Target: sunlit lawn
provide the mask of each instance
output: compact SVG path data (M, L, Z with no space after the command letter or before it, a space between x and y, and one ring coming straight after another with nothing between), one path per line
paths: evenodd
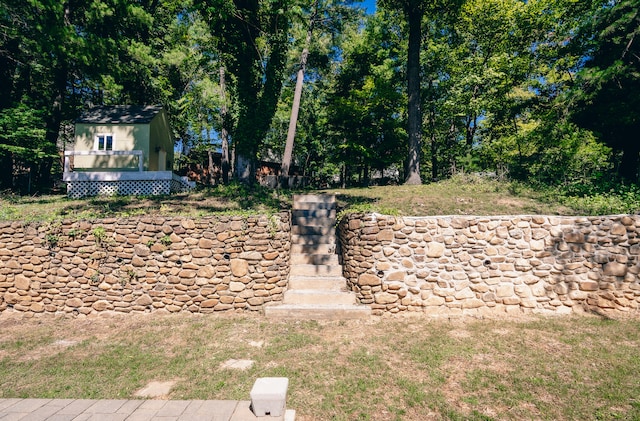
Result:
M219 213L256 213L272 212L290 208L292 194L301 192L296 192L236 185L200 189L196 192L154 197L99 197L80 199L69 199L62 195L30 196L0 195L0 220L53 221L66 218L87 219L149 215L174 215L201 216ZM510 183L471 177L458 177L449 180L417 186L379 186L366 188L330 189L312 191L337 194L341 209L372 211L409 216L442 215L501 215L530 214L573 215L575 211L544 195L527 188Z
M638 419L640 415L640 322L632 320L606 320L592 316L490 320L436 320L423 317L386 317L363 321L331 322L282 322L265 320L260 315L174 315L105 316L82 319L17 319L0 315L0 397L59 398L133 398L135 392L151 381L176 381L170 399L248 399L252 384L257 377L284 376L291 380L287 406L297 410L299 420L478 419ZM230 358L254 360L253 368L243 371L220 368Z

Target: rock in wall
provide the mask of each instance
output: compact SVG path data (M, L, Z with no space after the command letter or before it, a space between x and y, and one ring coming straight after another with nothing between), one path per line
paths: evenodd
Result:
M288 212L270 216L216 216L199 218L167 217L114 218L89 221L65 221L55 224L25 224L21 222L0 222L0 311L19 311L30 315L43 313L88 314L110 311L127 313L160 311L204 313L237 309L257 311L266 303L280 301L289 278L290 220Z
M639 232L640 217L627 215L592 217L520 216L490 217L469 216L406 218L372 214L350 214L341 221L339 228L345 276L362 303L370 304L375 313L413 311L438 315L516 313L570 313L576 311L605 311L638 312L640 300L639 264L640 242Z

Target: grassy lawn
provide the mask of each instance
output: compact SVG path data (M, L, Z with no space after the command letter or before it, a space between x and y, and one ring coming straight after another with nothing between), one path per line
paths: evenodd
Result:
M405 316L387 316L366 321L328 322L271 322L256 314L210 315L130 315L69 319L48 317L29 319L0 314L0 398L17 397L42 398L130 398L151 381L176 381L169 399L246 399L257 377L285 376L290 379L288 406L297 410L299 420L550 419L640 419L640 320L608 320L592 316L512 318L505 320L454 319L442 320ZM324 191L337 194L341 208L404 215L590 214L580 207L567 207L553 196L515 185L488 180L455 179L421 186L396 186ZM61 196L28 197L0 196L0 220L53 221L58 219L156 215L201 216L223 212L242 213L271 212L290 207L292 193L248 188L237 185L166 197L120 197L71 200ZM228 359L250 359L256 363L249 370L241 371L220 367ZM612 213L626 213L623 208L610 207Z
M507 320L439 320L409 317L387 317L361 321L333 322L268 322L258 315L163 316L159 315L116 316L76 319L18 319L0 315L0 397L63 398L130 398L150 381L177 381L168 399L246 399L257 376L287 376L290 380L288 407L297 410L299 420L548 419L640 419L640 322L631 320L607 320L590 316L544 318L534 317ZM227 359L249 359L256 363L247 371L220 368Z
M567 206L551 194L538 192L516 184L470 177L457 177L449 180L417 186L386 186L346 189L328 189L320 192L337 194L341 208L413 216L436 215L472 215L537 214L570 215L590 213L588 209ZM110 216L168 215L200 216L223 212L240 213L271 212L290 208L292 191L274 191L262 188L250 188L240 185L232 185L199 190L191 193L152 197L101 197L73 200L60 195L26 197L0 195L0 220L52 221L64 218L74 218L91 219ZM610 213L627 213L613 206Z

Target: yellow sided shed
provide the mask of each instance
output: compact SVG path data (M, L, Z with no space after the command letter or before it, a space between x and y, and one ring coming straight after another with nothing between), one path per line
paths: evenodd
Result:
M174 154L173 150L174 142L166 111L160 106L102 106L93 108L83 113L75 122L74 169L82 171L169 171L173 168Z

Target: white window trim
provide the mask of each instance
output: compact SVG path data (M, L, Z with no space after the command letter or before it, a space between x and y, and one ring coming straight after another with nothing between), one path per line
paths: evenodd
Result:
M99 133L95 135L94 141L94 145L93 150L100 151L107 151L106 146L106 138L107 136L111 136L112 140L112 146L111 151L116 150L115 145L116 141L115 136L113 133ZM99 149L99 138L100 136L104 136L105 140L105 149Z

